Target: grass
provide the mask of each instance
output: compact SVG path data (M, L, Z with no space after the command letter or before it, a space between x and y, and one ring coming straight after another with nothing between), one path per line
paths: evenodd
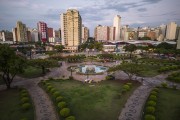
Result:
M69 108L70 108L71 112L75 116L77 120L117 120L118 117L121 111L127 100L135 88L137 88L138 84L133 85L132 89L128 92L121 96L121 98L120 99L119 95L121 92L123 84L118 81L103 81L99 83L93 84L83 84L82 82L71 80L53 80L55 81L50 81L55 88L59 90L64 99L67 103Z
M156 65L142 64L141 65L143 69L144 70L140 72L139 75L139 76L146 77L151 77L155 76L159 74L158 70L160 66Z
M164 89L160 89L158 96L158 99L156 111L156 120L179 120L180 116L180 90Z
M24 74L23 72L20 76L24 77L25 78L33 78L43 76L42 71L42 69L40 68L35 67L31 66L29 66L25 69Z
M27 120L34 120L34 113L32 107L30 110L26 111L27 112L21 110L20 101L20 96L19 92L20 93L18 89L12 89L8 90L0 91L0 120L19 120L23 118L27 118Z

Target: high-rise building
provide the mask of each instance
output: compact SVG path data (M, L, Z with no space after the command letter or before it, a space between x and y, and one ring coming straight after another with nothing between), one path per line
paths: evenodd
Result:
M110 41L114 41L115 39L115 32L116 28L112 26L110 26L109 29L109 39Z
M16 42L17 42L17 38L18 40L17 35L17 28L13 28L12 30L13 34L13 41Z
M82 43L86 42L88 40L89 36L89 29L83 25L82 26Z
M47 28L48 41L49 42L55 42L55 37L53 28Z
M31 34L31 38L32 42L38 42L39 40L38 34L38 30L36 29L32 29Z
M5 30L7 31L2 30L4 31L0 31L0 40L5 41L13 41L13 33L9 31Z
M83 42L81 41L82 31L82 21L81 17L79 13L80 12L75 9L68 9L66 13L61 14L61 26L62 40L62 44L65 45L66 49L66 50L73 51L77 51L78 49L78 45L79 45Z
M120 15L116 15L114 18L113 25L116 29L115 36L115 40L118 40L119 42L120 38L120 33L121 23L121 19Z
M28 42L27 35L27 29L25 24L24 24L20 21L18 21L16 25L17 31L17 35L16 33L17 37L16 42Z
M177 25L175 22L170 22L167 26L166 35L166 39L169 40L174 40L176 35L176 31Z
M109 39L109 27L108 26L104 26L98 25L95 29L95 40L100 41L108 41Z
M39 21L37 24L38 31L39 35L39 40L43 42L47 42L48 39L47 34L47 24L44 22Z
M177 42L177 49L180 49L180 30L179 30Z

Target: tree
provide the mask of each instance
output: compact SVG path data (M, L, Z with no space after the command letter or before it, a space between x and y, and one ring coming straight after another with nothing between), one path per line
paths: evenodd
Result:
M41 67L42 71L42 74L45 74L46 72L46 68L54 66L57 66L58 62L57 64L57 61L45 59L32 59L34 60L30 60L29 63L30 65L38 67Z
M130 53L130 59L132 56L132 52L133 52L137 49L136 45L133 44L129 44L131 45L124 46L125 51L131 52Z
M121 70L127 74L129 78L129 80L132 80L132 78L134 75L138 75L139 73L142 69L142 67L136 63L123 63L120 65L118 65L114 67L109 68L108 71L109 72L111 72Z
M64 48L65 49L66 48L62 45L57 45L54 47L58 52L62 52Z
M2 75L2 79L3 79L7 87L7 89L10 89L11 88L11 84L14 78L18 73L22 73L24 71L25 63L26 65L25 59L21 57L16 55L14 51L7 45L0 45L0 71Z

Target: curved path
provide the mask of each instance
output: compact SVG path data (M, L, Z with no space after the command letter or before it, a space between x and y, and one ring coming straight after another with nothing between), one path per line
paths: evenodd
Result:
M163 82L165 82L170 86L175 83L173 83L165 80L165 79L170 73L166 74L161 74L154 77L148 77L144 78L142 85L136 89L127 101L124 108L122 110L119 116L118 120L141 120L142 110L143 112L143 107L146 101L148 96L149 96L151 90L156 86L162 85L160 84ZM115 73L116 78L122 79L126 79L128 78L126 74L121 71L119 71ZM140 83L141 81L141 77L136 77L136 81L137 79ZM178 89L180 89L180 84L176 84Z

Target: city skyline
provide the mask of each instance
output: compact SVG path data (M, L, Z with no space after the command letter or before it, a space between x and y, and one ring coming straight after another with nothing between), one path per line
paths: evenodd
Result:
M122 19L122 26L127 24L132 27L145 26L158 26L163 23L166 24L171 21L175 21L179 26L180 22L180 13L178 13L178 7L180 4L180 0L171 0L173 1L165 0L139 0L135 2L131 0L122 1L112 0L114 1L106 0L99 0L93 1L95 0L89 1L91 0L83 1L67 1L63 0L59 1L60 0L45 1L39 0L35 1L25 0L1 0L0 9L0 30L4 29L11 30L16 25L16 21L21 21L31 28L36 28L37 21L43 21L47 23L51 28L58 29L60 26L60 20L59 15L65 11L70 8L76 8L80 13L82 17L82 23L90 29L90 36L92 36L95 27L99 24L113 26L113 19L116 14L120 15Z

